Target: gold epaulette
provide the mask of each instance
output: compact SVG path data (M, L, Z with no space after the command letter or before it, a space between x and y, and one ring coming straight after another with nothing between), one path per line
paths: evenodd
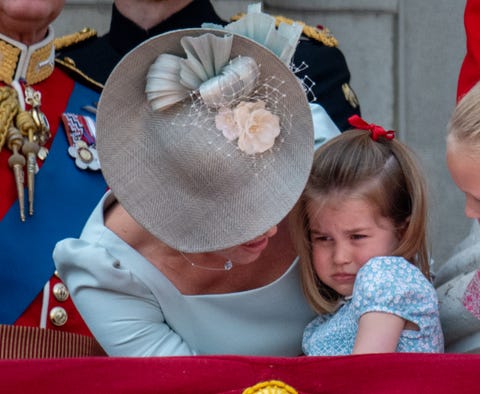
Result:
M71 34L66 35L61 37L55 38L54 42L55 50L59 50L76 44L97 36L97 31L91 28L86 27L78 32Z
M313 26L307 25L303 22L299 21L295 21L291 19L281 16L275 16L276 26L283 22L284 23L291 24L295 22L302 26L303 26L303 34L308 37L315 40L320 42L325 45L331 47L338 47L338 42L329 29L325 27L319 28ZM236 21L240 19L245 16L245 13L240 13L230 17L231 21Z

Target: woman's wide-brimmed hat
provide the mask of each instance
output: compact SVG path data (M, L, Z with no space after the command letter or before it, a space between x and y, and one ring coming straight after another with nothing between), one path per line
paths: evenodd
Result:
M152 234L173 248L185 252L215 251L244 243L262 234L285 217L298 199L307 181L313 157L313 127L311 114L303 87L292 71L269 49L246 37L222 30L202 28L173 31L146 41L124 57L107 80L99 103L97 117L97 147L103 173L108 184L119 201L134 219Z

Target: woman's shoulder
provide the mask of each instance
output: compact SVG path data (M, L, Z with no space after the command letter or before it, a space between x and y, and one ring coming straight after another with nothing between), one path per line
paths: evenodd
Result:
M146 261L129 245L106 226L104 220L104 212L108 211L110 207L115 206L116 199L111 192L107 192L99 202L91 214L78 238L66 238L56 243L53 253L53 257L56 268L61 278L66 282L68 287L73 286L73 283L80 285L82 280L87 282L93 280L97 286L110 288L124 285L132 280L131 270L134 266L138 277L151 275L153 266Z
M60 240L55 246L53 253L53 258L57 269L62 269L67 266L90 262L97 261L102 257L98 253L100 249L105 249L99 246L98 240L101 239L106 229L103 223L103 215L104 205L109 204L114 196L107 192L100 200L88 219L82 230L81 236L77 238L71 237Z

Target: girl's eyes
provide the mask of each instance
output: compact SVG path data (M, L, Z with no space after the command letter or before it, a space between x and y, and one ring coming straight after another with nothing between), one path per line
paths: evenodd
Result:
M331 238L327 236L315 235L314 235L310 238L312 238L312 242L313 241L323 242L331 240Z
M333 241L333 238L328 236L316 235L314 235L311 237L312 241L322 242ZM357 240L361 240L367 238L367 235L363 234L353 234L349 236L350 239L355 241Z
M368 236L361 234L353 234L349 237L351 237L351 239L356 240L360 240L365 238Z
M315 235L313 236L312 237L312 241L321 241L319 242L333 241L333 238L330 237L326 235ZM357 241L368 237L364 234L352 234L351 236L350 234L350 239Z

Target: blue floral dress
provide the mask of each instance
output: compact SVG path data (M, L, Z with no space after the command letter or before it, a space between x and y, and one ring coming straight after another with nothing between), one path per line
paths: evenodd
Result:
M423 352L428 353L443 352L444 348L443 335L440 324L437 295L433 286L424 276L419 269L403 258L390 256L372 258L358 271L352 295L335 313L331 314L318 316L305 327L302 346L305 355L347 355L352 353L360 317L367 312L381 312L392 313L416 324L420 330L402 330L396 352Z

